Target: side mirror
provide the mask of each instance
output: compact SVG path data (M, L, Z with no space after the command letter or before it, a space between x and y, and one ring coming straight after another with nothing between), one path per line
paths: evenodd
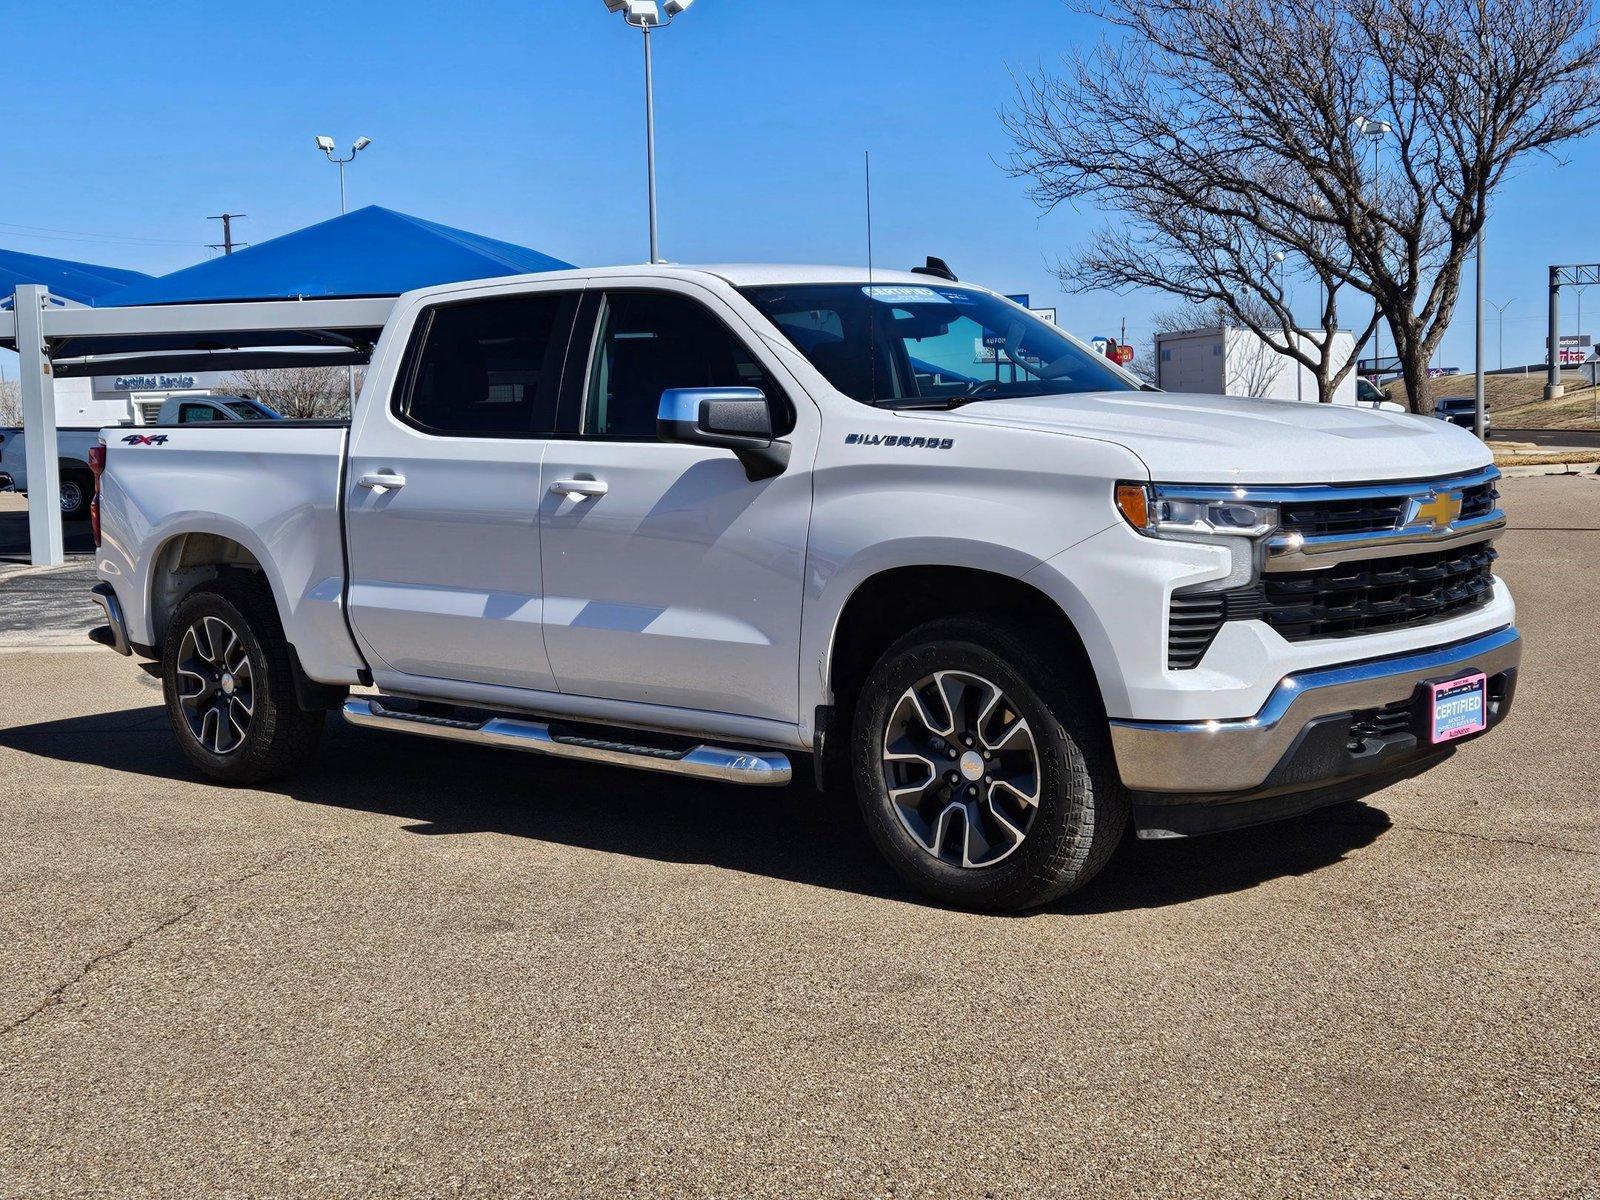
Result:
M658 411L658 436L664 441L721 448L733 451L745 468L751 481L777 476L786 468L792 447L774 439L770 405L760 388L672 388L663 392Z

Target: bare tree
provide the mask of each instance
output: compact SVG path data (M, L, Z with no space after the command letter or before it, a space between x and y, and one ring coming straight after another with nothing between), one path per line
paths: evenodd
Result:
M0 427L22 426L22 412L20 383L16 380L0 379Z
M228 377L224 386L261 401L289 419L342 419L350 417L348 368L337 366L311 366L238 371ZM356 379L358 390L362 379L362 373L358 371Z
M1071 60L1062 76L1040 75L1024 83L1007 121L1016 146L1013 168L1033 179L1035 196L1047 206L1084 198L1125 215L1125 225L1067 267L1078 286L1151 286L1194 300L1253 294L1284 309L1272 269L1277 252L1321 285L1321 333L1309 356L1320 360L1319 390L1342 377L1331 340L1341 288L1366 292L1391 329L1412 407L1428 412L1427 365L1453 315L1464 265L1482 228L1489 198L1510 169L1532 152L1552 152L1600 124L1600 44L1588 21L1588 0L1107 0L1079 2L1123 35ZM1387 122L1387 151L1365 134L1374 119ZM1294 324L1277 312L1279 331Z

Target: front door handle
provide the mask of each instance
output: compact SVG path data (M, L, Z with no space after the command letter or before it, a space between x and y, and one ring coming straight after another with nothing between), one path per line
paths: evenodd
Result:
M554 482L549 489L552 493L563 496L571 496L581 498L601 497L608 493L608 485L604 481L584 479L577 480L565 480Z
M362 475L357 481L359 486L372 490L380 495L392 490L397 490L405 486L406 480L405 475L389 472L376 472Z

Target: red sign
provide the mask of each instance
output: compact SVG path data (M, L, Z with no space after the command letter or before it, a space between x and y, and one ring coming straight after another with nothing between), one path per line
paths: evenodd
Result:
M1121 365L1125 366L1132 362L1135 356L1133 348L1129 345L1124 343L1117 346L1116 351L1116 359Z

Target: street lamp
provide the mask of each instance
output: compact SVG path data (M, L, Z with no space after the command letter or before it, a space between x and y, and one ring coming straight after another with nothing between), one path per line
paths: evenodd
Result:
M335 163L339 169L340 193L340 210L342 216L347 212L345 174L345 165L354 160L357 155L371 144L371 139L362 135L353 142L348 155L340 157L335 153L336 145L333 138L325 135L318 135L315 139L316 147L323 152L330 162ZM350 409L353 413L356 400L356 390L353 364L347 368Z
M647 132L647 165L650 259L652 263L660 262L658 229L655 157L655 141L651 33L653 29L664 27L690 7L694 0L665 0L665 19L662 14L663 5L654 0L602 0L609 12L622 14L627 24L641 30L644 44L645 109Z
M341 214L346 213L345 165L354 160L357 155L371 144L371 139L364 136L358 137L352 145L349 154L343 157L337 156L335 152L336 146L334 139L325 135L318 135L315 140L317 148L325 154L329 161L337 165L339 169Z
M1491 301L1490 303L1497 311L1498 333L1498 369L1504 370L1503 355L1503 323L1505 310L1516 300L1514 298L1501 304L1497 304Z
M1303 388L1302 365L1298 357L1301 346L1297 321L1293 319L1292 304L1288 298L1286 280L1286 252L1279 250L1273 253L1273 258L1279 266L1280 278L1279 282L1280 294L1284 306L1290 317L1289 324L1294 328L1285 330L1285 344L1289 345L1289 338L1293 337L1291 361L1296 374L1296 400L1303 400Z
M1368 139L1372 143L1373 155L1371 177L1376 184L1382 140L1392 132L1393 127L1389 121L1374 117L1357 116L1353 122L1353 126L1357 134ZM1382 374L1381 365L1381 315L1375 309L1375 316L1379 317L1374 326L1374 335L1375 341L1373 354L1374 368L1374 375L1380 378Z

